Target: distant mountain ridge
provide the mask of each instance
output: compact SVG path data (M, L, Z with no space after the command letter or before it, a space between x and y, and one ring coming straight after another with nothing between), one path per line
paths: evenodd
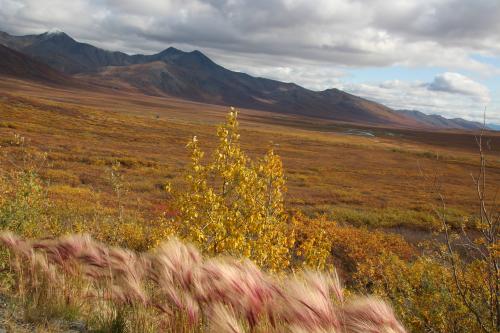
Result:
M429 115L417 110L396 110L402 113L415 119L429 126L437 127L447 129L454 129L475 130L479 130L483 128L483 124L479 122L465 120L461 118L446 118L440 115L432 114Z
M0 43L6 46L31 57L59 71L96 84L105 84L119 88L125 85L145 94L177 97L201 102L262 110L290 114L301 115L357 123L411 127L450 128L468 129L473 127L458 120L448 121L439 121L431 116L395 111L381 104L335 89L329 89L322 91L312 91L293 83L287 83L253 76L243 73L231 71L217 64L199 51L185 52L172 47L153 55L131 55L121 52L108 51L89 44L78 42L63 32L57 31L37 35L15 36L0 31Z

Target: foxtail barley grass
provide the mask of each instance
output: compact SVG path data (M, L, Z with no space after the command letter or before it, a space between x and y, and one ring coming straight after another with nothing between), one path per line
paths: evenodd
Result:
M310 271L284 276L272 276L260 270L251 261L228 258L203 258L197 249L176 239L169 240L150 253L137 253L119 248L105 246L85 235L72 235L57 239L47 239L30 241L21 239L10 233L2 233L0 241L11 253L11 269L15 276L18 287L13 292L26 308L36 309L41 316L54 317L61 313L53 309L78 309L78 316L85 319L92 330L102 332L217 332L225 333L260 332L404 333L404 329L397 320L390 306L380 300L369 297L346 299L337 275Z

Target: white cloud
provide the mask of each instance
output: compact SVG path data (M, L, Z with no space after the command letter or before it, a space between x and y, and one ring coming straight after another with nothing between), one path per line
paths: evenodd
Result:
M451 118L460 117L471 120L481 120L483 115L483 111L490 101L490 97L488 89L484 86L463 75L456 73L444 73L436 76L432 82L408 82L396 80L377 83L349 84L344 85L343 89L354 94L379 102L395 109L406 109L417 110L427 113L439 114ZM494 111L487 114L491 121L500 121L500 113Z
M488 88L481 84L465 76L458 73L453 73L447 72L436 76L432 82L427 86L429 90L446 92L454 94L459 94L473 97L478 102L488 104L491 100Z

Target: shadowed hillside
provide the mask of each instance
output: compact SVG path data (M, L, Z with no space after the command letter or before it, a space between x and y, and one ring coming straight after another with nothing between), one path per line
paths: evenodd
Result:
M56 84L74 84L75 82L69 77L53 69L48 66L25 55L0 44L0 75L3 75L32 80Z

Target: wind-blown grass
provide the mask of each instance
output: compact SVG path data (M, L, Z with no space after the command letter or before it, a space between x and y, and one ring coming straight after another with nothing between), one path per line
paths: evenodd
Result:
M26 308L37 308L40 316L53 316L59 313L53 309L78 309L77 317L85 318L92 331L121 332L346 332L405 332L388 305L382 301L371 297L346 297L337 275L310 271L277 276L266 274L249 261L227 257L221 258L203 258L195 247L175 239L165 242L152 252L138 253L115 247L108 247L84 235L70 235L58 239L24 240L10 233L0 235L0 242L9 250L11 267L16 282L15 295Z

